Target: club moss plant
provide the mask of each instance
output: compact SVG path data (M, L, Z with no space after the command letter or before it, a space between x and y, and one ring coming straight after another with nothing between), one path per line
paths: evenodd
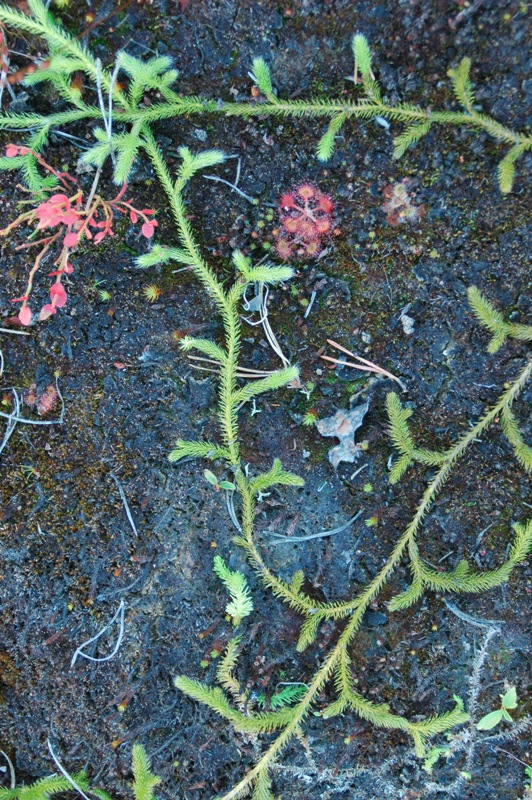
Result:
M304 575L298 570L288 582L274 573L265 562L255 540L256 497L276 485L299 487L305 482L284 468L277 458L265 473L254 475L241 463L239 413L245 404L262 393L298 383L298 368L290 365L263 378L242 384L238 380L241 334L240 302L248 286L258 283L272 285L292 278L290 266L254 265L240 251L233 254L234 280L224 284L202 255L186 212L184 197L188 184L200 170L222 163L224 155L215 150L194 154L186 148L180 148L181 166L173 176L156 141L153 125L159 120L206 112L232 115L329 116L330 126L320 142L318 156L324 160L331 154L336 133L349 118L384 116L409 126L396 143L397 156L426 133L433 124L469 125L512 145L500 168L501 190L510 191L515 160L532 145L532 138L518 134L475 110L467 59L450 76L464 112L428 112L414 106L386 104L373 74L369 49L363 36L354 37L355 81L361 76L365 97L355 104L328 100L280 101L275 94L265 62L255 60L253 77L266 100L255 104L221 103L177 95L170 87L177 76L166 57L144 63L121 52L113 73L103 69L94 57L56 23L40 0L28 0L31 16L0 6L0 21L14 29L44 38L50 49L49 66L32 74L27 82L50 81L72 108L52 115L4 115L0 127L31 131L25 146L37 154L45 148L51 128L71 122L100 121L104 126L96 131L97 144L84 155L85 160L100 168L108 157L114 158L114 180L121 185L126 180L134 160L141 151L147 155L169 202L180 246L156 247L139 261L143 265L173 260L190 268L223 319L223 342L187 337L180 342L185 352L194 349L216 362L219 369L218 406L219 441L178 441L169 458L174 462L193 456L220 463L232 477L231 504L239 532L233 542L242 548L266 587L303 616L297 650L302 651L317 639L322 621L336 620L339 628L338 637L304 687L291 698L291 704L265 710L230 702L240 691L231 672L238 657L240 638L231 640L217 676L223 689L183 676L175 678L177 688L211 708L238 731L256 737L272 733L253 767L222 799L240 798L252 791L254 800L272 800L271 768L291 739L299 737L324 688L331 683L337 698L318 713L324 720L351 711L374 726L401 731L412 740L417 756L424 757L427 741L469 719L460 699L450 700L448 709L414 722L378 702L370 701L356 690L351 661L352 647L369 605L387 588L402 561L409 564L410 585L390 600L390 611L405 611L430 592L477 593L503 584L532 548L532 522L514 525L514 537L505 561L491 571L473 570L465 560L451 570L438 572L423 560L420 538L424 519L459 461L492 424L498 421L520 464L526 471L532 471L532 452L522 437L512 407L532 376L532 360L526 360L517 376L505 388L498 401L452 445L437 452L416 445L408 426L409 412L392 392L387 401L390 435L399 455L390 477L397 482L415 461L433 470L411 521L397 540L383 567L354 597L329 603L317 602L303 591ZM493 336L489 349L493 352L509 337L532 342L532 326L509 324L475 288L468 293L474 313ZM31 189L42 188L42 181L32 152L0 162L0 166L21 168ZM71 83L71 74L81 69L97 86L100 105L88 106ZM164 100L147 108L139 106L146 88L158 90ZM127 91L116 87L118 68L130 77Z
M84 771L71 775L61 768L62 775L53 774L42 778L29 785L16 785L15 771L12 762L2 753L8 762L11 776L11 788L0 787L0 800L47 800L58 795L64 797L66 793L75 791L76 795L87 799L87 792L98 800L111 800L110 796L104 791L90 785ZM150 761L142 745L136 744L132 750L132 762L131 767L133 776L132 789L134 800L155 800L153 790L162 780L151 772Z
M354 90L361 93L360 99L348 101L325 97L296 100L281 100L275 92L269 67L263 59L256 57L250 74L262 96L255 102L229 102L195 96L181 96L171 88L179 76L166 56L142 61L121 50L112 70L104 68L91 52L65 30L41 0L28 0L29 15L0 4L0 23L13 32L42 38L48 46L49 56L42 66L26 76L25 85L48 82L70 107L48 115L6 113L0 119L0 129L31 132L24 144L37 154L46 147L51 129L82 121L102 124L93 131L97 142L83 157L86 162L100 166L112 154L115 182L120 186L126 181L143 141L158 121L206 113L243 117L304 117L329 119L329 124L318 145L317 156L325 162L333 153L336 136L348 120L382 118L405 125L405 129L394 141L394 156L398 158L437 125L463 126L484 132L510 148L499 163L498 173L500 189L503 193L511 192L517 160L532 147L532 137L512 130L477 108L470 75L471 61L467 57L448 72L460 111L438 111L407 103L389 104L373 72L372 56L367 39L359 32L352 40L354 59ZM26 154L17 160L0 160L0 168L22 168L29 187L35 191L43 189L34 155ZM96 90L97 104L88 104L73 77L83 71ZM161 99L147 106L142 102L146 91L155 91ZM122 89L116 80L120 71L128 77L128 89Z
M174 182L153 139L146 148L171 203L182 249L173 249L173 257L192 268L222 313L225 335L224 346L202 339L185 338L181 344L185 351L195 348L220 364L218 415L221 443L179 440L169 457L173 461L192 456L224 461L234 477L240 501L238 513L239 534L233 541L242 547L265 585L304 617L297 648L301 652L317 638L321 622L328 619L345 620L338 639L308 683L305 693L294 705L277 710L255 711L232 705L229 696L220 689L181 675L174 682L180 690L211 708L242 734L276 734L256 763L235 787L223 796L223 800L242 797L252 790L254 800L273 800L270 768L292 738L300 735L304 723L326 685L333 681L337 698L320 713L326 719L350 710L377 727L398 729L411 737L418 757L424 757L427 740L468 720L461 701L455 699L454 709L415 722L393 712L387 705L370 701L355 689L350 654L355 636L372 601L383 592L401 561L408 560L411 576L410 586L395 596L388 605L391 611L407 610L428 592L479 593L506 582L514 568L525 559L532 547L532 522L514 525L514 537L506 560L498 568L488 571L474 570L463 560L454 569L440 572L427 564L421 555L419 541L423 520L457 464L469 448L498 419L521 467L532 472L532 450L524 441L511 408L532 376L532 360L527 360L518 375L493 406L451 446L438 452L416 447L408 426L411 411L403 407L394 392L387 396L390 436L400 455L391 473L391 482L397 482L414 461L435 469L412 519L396 543L383 568L351 599L328 603L317 602L303 592L304 574L298 570L289 582L274 574L264 561L255 541L255 498L273 485L302 486L302 479L284 470L278 458L268 472L250 477L240 460L238 414L241 405L261 392L290 383L297 374L292 366L239 388L236 381L241 330L236 304L244 287L254 280L274 282L280 278L279 268L253 266L239 253L233 254L237 278L231 287L221 287L209 266L202 259L184 210L182 194L188 180L202 167L211 165L222 156L213 151L196 156L182 148L183 164ZM532 326L508 324L475 287L469 289L469 299L474 313L492 334L491 351L509 337L532 342ZM231 665L237 658L236 649L231 649Z

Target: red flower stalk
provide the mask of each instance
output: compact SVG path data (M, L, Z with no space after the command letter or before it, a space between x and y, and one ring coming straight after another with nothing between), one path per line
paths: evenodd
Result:
M53 245L59 245L59 251L54 263L55 269L48 274L56 279L50 289L50 301L41 308L38 317L39 322L46 319L67 303L67 294L62 282L63 275L74 272L69 260L70 253L85 239L98 245L105 237L114 235L113 227L115 213L128 214L132 224L142 220L142 235L148 238L152 237L158 222L151 217L156 213L153 209L136 210L131 202L123 199L128 187L125 183L114 199L107 200L92 191L88 201L84 201L83 192L75 178L66 173L59 172L45 162L40 155L26 147L10 144L6 149L7 158L30 154L34 156L45 170L56 177L65 191L54 194L38 203L35 208L22 214L13 222L0 232L3 237L22 224L33 226L35 230L56 229L38 241L30 241L17 247L17 250L42 245L29 272L26 290L24 296L11 300L22 303L17 318L22 325L30 325L33 317L28 302L33 286L34 277L39 268L43 258ZM72 192L72 185L77 189L73 194L66 194Z

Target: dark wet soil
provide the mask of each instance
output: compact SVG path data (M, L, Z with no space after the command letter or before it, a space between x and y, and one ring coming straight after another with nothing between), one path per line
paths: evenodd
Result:
M111 247L79 251L65 310L24 337L2 333L4 407L9 409L10 388L42 391L57 380L67 408L63 426L18 426L2 455L0 564L0 747L11 757L21 782L53 772L47 739L70 771L87 768L92 782L121 798L127 791L132 743L142 742L164 782L159 797L210 798L232 787L252 763L260 743L241 739L210 712L176 692L171 679L179 673L213 682L218 652L233 634L224 616L226 596L211 567L215 553L247 575L256 609L245 629L238 676L251 690L272 695L281 681L308 681L337 632L324 625L317 644L300 656L295 650L301 619L266 592L231 541L234 533L221 496L203 479L203 463L170 464L166 458L176 438L216 438L216 378L194 371L178 344L185 333L219 338L221 324L190 273L136 268L135 257L148 247L135 229L124 226ZM487 137L463 130L436 129L397 163L392 158L391 132L371 122L348 123L330 164L320 165L313 152L324 125L304 120L227 120L207 116L161 124L157 134L171 160L181 144L196 149L218 147L241 158L240 188L260 202L254 206L222 184L197 179L187 197L205 254L223 276L235 246L256 258L264 256L276 222L270 213L282 192L310 180L335 199L337 233L318 262L300 266L294 282L270 294L270 320L283 348L314 387L310 395L287 390L266 396L241 414L242 447L252 469L268 468L274 456L306 479L305 489L274 492L260 506L257 534L267 563L284 577L304 568L309 590L327 601L350 597L377 572L414 512L428 480L426 471L413 470L394 488L387 481L388 461L393 452L386 434L385 395L395 385L329 367L317 357L329 337L394 372L406 385L415 434L425 447L445 446L457 438L517 375L527 357L526 345L510 342L495 356L486 355L487 334L473 321L465 290L475 284L514 321L531 323L529 158L520 164L513 194L500 195L495 170L504 150ZM362 30L374 48L376 69L389 98L432 107L453 107L446 69L470 55L479 104L501 121L524 131L530 124L531 66L525 5L519 2L353 1L192 1L183 12L177 2L132 3L117 15L111 2L79 4L63 18L77 33L87 25L86 12L103 19L85 39L106 64L121 47L135 55L170 54L180 72L180 91L218 99L248 99L251 58L260 54L270 62L279 94L301 98L323 93L352 96L350 34ZM451 709L453 693L466 698L475 655L486 632L453 615L439 596L429 596L405 614L387 611L391 589L374 604L353 650L353 668L361 692L412 718ZM286 751L275 777L277 797L414 798L425 796L427 780L449 786L464 765L460 758L438 764L429 778L400 734L379 731L348 714L328 722L311 716L306 727L308 755L298 742ZM453 566L464 556L481 568L494 568L507 552L512 524L530 517L531 486L495 426L459 466L423 527L422 552L429 562ZM502 590L451 600L469 615L503 621L481 678L480 713L494 709L505 682L518 688L517 720L530 714L530 570L525 563ZM462 797L496 800L523 796L524 763L532 763L526 733L501 745L506 752L480 747ZM301 423L310 408L322 418L367 398L371 406L357 437L368 444L358 461L333 470L326 456L332 442ZM106 663L70 662L77 647L109 622L123 600L126 631L118 654ZM426 211L415 225L390 225L383 210L385 187L412 177L411 200ZM156 241L174 243L170 218L149 166L141 164L130 190L139 203L160 209ZM25 259L12 248L15 240L4 244L0 304L5 318L24 285ZM279 366L259 327L248 327L242 361L259 369ZM338 527L362 508L357 523L331 538L273 546L273 531L299 536ZM21 196L10 172L2 175L1 225L9 223ZM80 152L53 136L49 153L56 163L74 163ZM532 441L529 387L515 408L525 437ZM118 629L88 651L101 656L111 651ZM153 305L144 298L143 288L154 283L162 292ZM114 475L123 490L138 532L133 534ZM231 182L237 163L231 159L216 174ZM28 111L49 102L28 90ZM393 589L405 587L409 574L399 571Z

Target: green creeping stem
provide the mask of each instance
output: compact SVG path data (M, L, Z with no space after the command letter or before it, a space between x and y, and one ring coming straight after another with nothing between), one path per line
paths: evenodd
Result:
M239 486L242 492L242 522L243 534L236 541L243 546L265 581L275 594L303 613L323 619L329 618L338 619L349 615L361 608L363 613L379 591L380 591L403 556L408 551L415 582L420 586L424 583L420 579L424 568L417 547L416 536L427 512L449 477L455 464L464 454L470 444L480 437L494 420L500 416L504 409L510 408L530 378L532 371L532 362L528 362L515 382L507 389L492 409L454 445L445 452L443 463L427 488L414 517L396 545L386 564L363 593L351 600L332 604L328 603L319 603L301 593L292 591L289 584L276 577L267 567L253 540L254 524L254 499L246 477Z
M263 59L254 59L252 77L265 99L256 103L207 100L197 96L180 96L170 88L177 78L177 72L171 68L171 60L165 57L156 57L144 62L123 52L118 54L114 71L102 67L99 61L55 20L41 0L28 0L29 16L0 3L0 23L17 31L43 38L49 46L50 59L47 67L26 77L26 85L47 81L77 109L49 115L5 114L0 120L0 129L30 130L64 125L70 122L98 119L103 121L113 150L119 155L120 148L132 147L131 139L111 136L112 122L134 126L134 138L148 126L159 121L204 113L243 117L305 117L330 118L330 123L317 148L318 158L326 162L333 152L335 136L348 119L371 119L379 116L408 126L395 140L394 157L399 157L426 134L434 124L464 126L485 131L498 141L512 145L498 165L499 187L503 193L511 192L517 160L532 147L532 137L516 132L489 116L477 110L470 76L471 62L467 57L449 72L455 96L463 111L435 111L406 103L390 105L383 99L381 89L372 71L372 55L367 41L362 34L356 34L352 41L356 80L360 79L363 96L359 101L343 102L328 98L313 98L307 101L290 101L279 99L273 90L270 69ZM71 84L71 76L81 69L98 87L99 105L88 107ZM145 90L156 90L163 100L148 107L138 107ZM127 74L130 83L127 90L118 89L116 78L119 70ZM124 176L115 172L115 181L122 184ZM112 103L102 97L104 90ZM90 162L90 151L83 156ZM131 167L132 159L127 164L127 173Z
M249 788L276 758L292 737L299 732L301 725L324 686L339 668L342 672L348 663L348 648L361 623L363 616L371 602L381 591L399 562L408 550L414 581L419 580L422 563L417 549L416 534L429 508L447 480L457 460L462 457L470 444L478 438L501 413L505 408L509 408L529 381L532 374L532 361L528 361L515 381L490 411L447 452L446 460L427 488L414 517L396 545L386 564L361 594L351 601L331 607L311 608L307 597L309 613L316 612L326 616L338 617L349 615L349 619L337 643L315 675L304 696L293 709L292 718L258 762L234 788L223 796L222 800L231 800L243 796ZM300 607L305 604L300 594L294 597L285 589L287 585L277 579L266 567L253 541L253 528L254 508L248 480L243 475L239 485L242 497L242 517L243 535L239 540L266 583L288 602ZM427 721L427 730L423 732L423 723L411 723L399 716L377 710L372 721L385 727L399 728L411 734L414 738L418 755L422 755L425 737L431 734L430 726L435 720ZM351 692L348 704L364 718L370 718L372 714L371 704ZM452 726L467 720L467 714L457 711L452 719ZM344 685L344 690L348 693L349 687ZM419 583L423 592L423 580Z
M285 117L332 117L343 113L347 119L352 118L372 119L376 116L384 116L395 121L411 123L428 121L437 124L465 125L482 129L489 133L500 141L517 144L525 144L532 149L532 137L515 132L497 121L476 112L470 113L429 111L388 105L384 103L352 103L312 101L306 102L297 102L281 101L275 103L261 102L255 104L231 102L199 101L190 106L186 102L187 98L183 98L183 102L155 105L144 111L124 112L119 115L120 119L127 122L134 122L140 120L144 122L154 122L190 113L208 113L247 118L264 116Z
M241 501L240 516L242 533L234 540L242 546L265 584L284 600L305 614L314 623L326 618L349 618L336 644L315 674L304 695L283 719L282 729L257 763L231 791L224 795L223 800L240 797L252 786L266 781L269 767L293 736L300 732L302 724L326 683L334 676L340 698L322 714L328 718L348 708L378 726L403 730L413 737L418 755L423 755L426 738L468 720L467 714L459 707L446 714L415 723L388 711L387 707L369 702L353 690L350 674L348 649L370 604L382 590L403 557L408 553L413 577L412 587L392 601L391 608L403 608L414 603L430 584L430 575L420 557L416 539L424 517L449 477L456 463L464 454L469 446L483 434L492 422L510 408L532 375L532 361L527 362L517 379L483 417L441 456L438 470L425 491L413 519L397 542L385 565L363 591L349 602L318 604L273 574L266 565L254 541L255 498L258 482L270 479L265 475L250 479L242 468L239 449L237 412L241 403L243 390L238 388L236 378L240 341L240 322L237 305L246 283L238 279L228 290L224 287L201 256L185 213L182 192L196 168L185 163L176 180L172 179L151 131L144 134L143 145L168 196L183 251L198 278L222 315L225 334L225 348L216 349L221 364L218 415L223 443L222 452L228 466L233 472ZM507 568L492 571L494 585L506 580L514 562ZM231 719L230 707L225 703L215 710ZM317 624L303 643L303 647L316 636ZM185 159L201 159L202 155L195 157L183 149ZM453 582L452 589L468 590ZM184 679L180 688L187 692L187 684ZM445 590L443 574L440 586Z

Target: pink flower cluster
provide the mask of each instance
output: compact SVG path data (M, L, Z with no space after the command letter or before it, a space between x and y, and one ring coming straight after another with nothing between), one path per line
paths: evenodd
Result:
M31 153L45 169L59 179L64 191L52 195L40 203L32 210L21 215L11 224L1 231L0 235L6 235L23 223L35 227L36 232L51 229L51 233L35 241L30 241L16 248L17 250L41 246L30 270L25 294L11 301L15 303L22 303L18 316L19 323L26 326L32 323L33 314L28 304L35 275L44 257L52 246L56 244L58 254L54 262L55 269L47 274L56 279L50 289L50 301L41 308L38 317L39 321L45 320L66 304L67 294L62 282L63 276L74 271L69 259L72 250L84 239L98 245L108 236L114 236L113 226L116 213L127 214L134 225L142 219L142 235L150 239L159 223L152 217L156 212L152 209L137 210L129 201L123 199L128 187L126 183L114 199L106 200L94 191L87 202L76 180L67 173L58 172L44 161L41 156L24 146L8 145L6 155L10 158Z
M307 182L294 190L282 195L279 205L280 220L282 228L277 237L276 249L279 256L286 260L294 257L306 259L316 257L321 251L323 237L331 232L334 206L332 199Z

